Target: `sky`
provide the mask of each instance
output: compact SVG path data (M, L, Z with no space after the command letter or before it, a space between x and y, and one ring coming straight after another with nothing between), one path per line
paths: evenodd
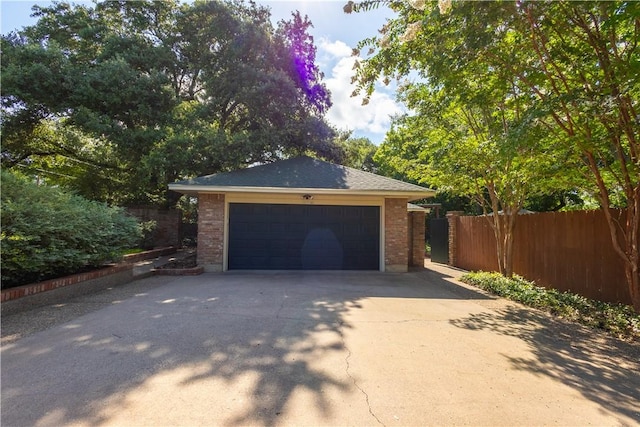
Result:
M351 56L352 50L359 41L377 34L387 18L393 18L393 12L386 7L360 14L345 14L342 9L347 0L258 0L257 3L270 7L274 24L281 19L290 19L292 11L299 10L303 16L307 14L314 27L309 31L313 37L317 48L316 63L325 75L324 82L331 92L333 105L326 116L330 124L340 130L351 130L354 137L366 137L376 144L381 143L390 125L391 116L402 112L402 107L396 102L393 87L378 86L368 105L362 107L362 97L350 97L355 87L351 83L353 63L358 58ZM50 2L18 0L0 0L0 32L4 34L35 23L35 19L30 17L32 4L48 5ZM76 1L73 3L89 3L82 1Z

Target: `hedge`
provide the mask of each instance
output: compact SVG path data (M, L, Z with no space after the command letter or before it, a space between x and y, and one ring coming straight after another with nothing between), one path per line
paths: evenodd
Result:
M2 205L1 220L2 230L0 234L2 265L2 289L77 272L85 268L93 268L120 259L123 249L133 247L141 238L140 227L136 219L126 215L122 209L86 199L68 192L60 188L40 185L2 170L0 196Z

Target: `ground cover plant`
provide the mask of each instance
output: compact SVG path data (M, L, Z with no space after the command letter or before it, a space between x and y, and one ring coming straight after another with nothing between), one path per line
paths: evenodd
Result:
M140 227L136 219L126 215L121 208L111 207L103 203L92 201L65 191L60 188L37 184L31 180L3 171L1 177L2 229L0 236L2 263L2 289L65 275L100 266L107 262L116 261L122 257L123 250L135 246L142 236Z
M640 314L636 313L631 306L620 304L612 304L594 300L569 292L563 292L538 286L534 283L518 276L507 278L498 273L478 272L471 272L462 276L461 281L498 295L524 304L531 307L543 310L571 321L577 322L594 329L599 329L619 338L627 340L640 340Z

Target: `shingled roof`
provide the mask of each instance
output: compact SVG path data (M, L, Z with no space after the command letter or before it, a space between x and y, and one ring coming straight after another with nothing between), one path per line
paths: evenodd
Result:
M168 185L171 190L186 193L211 192L298 192L311 190L324 193L378 194L405 196L415 199L433 196L435 192L430 189L370 173L304 156L225 173L220 173L176 182Z

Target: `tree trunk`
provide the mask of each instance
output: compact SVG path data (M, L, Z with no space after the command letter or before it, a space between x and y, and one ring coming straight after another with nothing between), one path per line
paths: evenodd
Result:
M613 245L615 251L623 260L625 271L625 276L632 304L636 312L640 313L640 208L640 200L634 200L634 204L623 213L626 217L624 221L624 229L621 225L621 218L616 218L608 207L604 209L605 218L609 227Z
M621 238L612 235L612 238L616 237L625 244L624 251L626 256L622 256L625 267L625 274L630 297L633 306L636 312L640 314L640 196L634 200L634 204L627 209L626 212L624 236ZM611 227L617 220L608 214L606 217ZM614 241L614 247L617 242L620 247L621 243Z
M494 232L497 248L497 255L498 267L500 274L505 275L505 266L504 262L505 258L504 248L505 250L502 229L501 220L498 214L494 214L494 221L495 225L494 228Z
M631 298L632 304L636 312L640 314L640 274L637 257L635 263L627 263L625 270L628 285Z
M501 215L496 210L492 215L493 220L491 223L494 235L496 241L497 257L499 272L506 277L513 277L513 247L516 216L511 212L504 211Z
M515 222L518 214L513 212L507 213L505 211L504 220L505 224L504 243L504 268L505 270L503 274L507 277L511 278L514 272L513 269L513 246L514 240Z
M504 254L503 229L502 226L498 206L497 199L490 191L490 195L492 200L492 207L493 211L491 215L491 220L489 220L491 226L493 230L496 243L497 258L499 274L505 275Z
M630 260L627 264L627 282L633 306L636 312L640 314L640 184L635 187L633 202L627 210L626 214L627 234L628 238L627 245Z

